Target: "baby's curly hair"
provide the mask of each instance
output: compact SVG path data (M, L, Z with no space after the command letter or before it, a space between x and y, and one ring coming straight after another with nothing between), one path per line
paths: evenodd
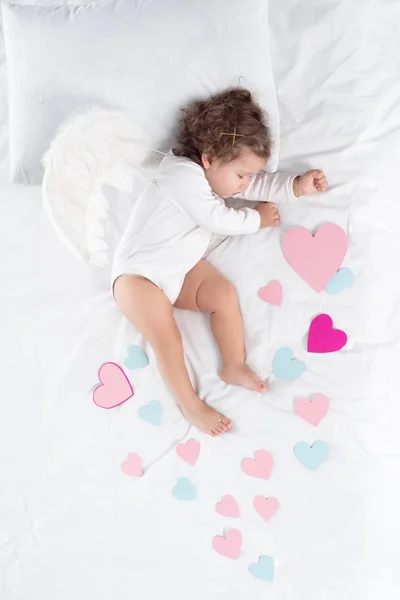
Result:
M180 122L180 126L178 155L186 157L201 165L201 157L203 153L209 155L211 159L216 158L221 160L224 165L239 157L244 149L250 150L259 157L268 160L271 154L272 139L265 114L261 108L254 100L250 91L243 88L230 88L221 93L215 94L205 101L199 100L193 102L186 108L181 109L183 114Z

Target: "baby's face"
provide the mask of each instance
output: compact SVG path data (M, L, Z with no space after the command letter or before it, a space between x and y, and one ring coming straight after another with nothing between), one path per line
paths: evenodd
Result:
M257 156L249 150L242 152L241 156L227 164L222 164L220 159L214 159L210 162L207 155L202 154L202 162L206 177L213 191L223 198L227 198L243 192L248 186L252 177L260 171L264 167L266 160Z

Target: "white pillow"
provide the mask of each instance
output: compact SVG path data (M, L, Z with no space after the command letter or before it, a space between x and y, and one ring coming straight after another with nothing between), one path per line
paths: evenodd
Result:
M269 53L267 0L149 0L138 2L131 0L108 0L81 6L26 6L3 3L4 29L9 77L10 141L11 178L13 182L40 183L43 175L42 158L60 125L71 112L82 111L95 104L106 109L128 111L136 121L142 125L151 144L156 148L167 149L173 145L179 108L194 98L205 97L228 86L239 84L252 90L269 116L269 123L275 139L274 156L270 165L271 170L276 169L279 135L277 103Z

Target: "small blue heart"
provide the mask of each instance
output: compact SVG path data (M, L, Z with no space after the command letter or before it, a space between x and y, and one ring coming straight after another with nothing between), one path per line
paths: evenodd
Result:
M162 425L162 404L158 401L154 400L147 405L140 407L138 414L141 419L153 425L158 426Z
M273 361L273 367L275 376L282 379L289 380L295 379L301 375L306 368L304 363L294 358L293 351L289 348L280 348L275 354Z
M329 448L323 441L316 441L310 446L307 442L301 441L294 445L294 452L298 460L307 468L312 471L316 470L327 458L329 454Z
M346 266L335 273L331 279L326 286L326 291L331 295L335 295L346 289L352 285L355 277L353 272Z
M194 485L189 478L184 477L178 479L177 485L172 489L172 493L176 499L186 501L192 501L196 499L196 491Z
M249 570L252 575L261 580L271 582L272 584L274 577L274 560L271 556L263 555L259 557L258 562L250 565Z
M129 369L136 369L144 367L149 364L149 360L144 352L139 346L135 345L130 345L127 349L127 355L124 361L124 365Z

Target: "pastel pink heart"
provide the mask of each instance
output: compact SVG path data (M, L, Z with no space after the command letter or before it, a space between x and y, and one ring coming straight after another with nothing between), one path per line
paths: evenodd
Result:
M314 426L318 426L327 413L329 408L329 399L322 394L317 394L310 400L307 398L300 398L295 401L295 412L304 420Z
M244 458L241 463L241 468L244 473L248 475L256 478L267 479L270 477L273 465L273 460L272 456L268 451L264 450L259 450L255 452L255 458Z
M217 512L222 516L227 517L236 518L240 517L240 512L239 507L234 497L230 495L225 495L221 500L221 502L217 503L215 507Z
M109 362L102 365L98 372L98 376L101 383L93 392L93 400L96 405L102 408L109 409L118 406L133 396L134 392L129 381L121 368L116 364L112 362Z
M177 453L180 458L191 465L194 466L198 458L200 450L200 443L196 440L191 439L188 442L179 444L177 445L176 450Z
M339 269L346 254L348 242L346 233L337 225L330 223L320 227L314 235L305 228L293 228L284 235L282 245L283 252L287 261L300 277L310 285L316 292L321 292Z
M278 499L273 497L267 498L260 496L256 496L253 501L253 505L255 509L262 518L267 521L273 517L273 516L279 508L280 504Z
M122 463L121 466L122 471L127 475L131 476L140 477L143 475L142 461L139 455L135 453L129 453L127 456L127 460Z
M260 288L258 292L258 296L264 301L272 305L281 306L282 302L283 295L282 286L280 282L276 280L271 280L267 286Z
M212 545L215 551L219 554L225 557L236 560L239 556L241 551L242 541L242 536L240 532L234 529L229 529L231 530L227 530L224 536L215 536L212 541Z
M347 341L347 336L345 332L337 329L333 329L333 320L328 314L320 314L312 320L308 334L307 350L311 353L329 353L338 351L346 345Z

